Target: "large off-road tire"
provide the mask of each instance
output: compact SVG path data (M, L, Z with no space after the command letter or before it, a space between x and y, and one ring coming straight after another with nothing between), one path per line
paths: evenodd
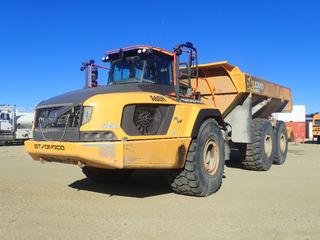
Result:
M203 122L199 130L197 138L193 139L188 150L187 156L184 168L176 174L171 185L174 192L187 195L196 196L207 196L217 191L220 187L222 183L225 159L224 152L224 140L219 126L214 119L208 119Z
M288 136L286 127L284 122L280 121L279 121L276 128L274 128L275 140L275 152L273 162L274 164L281 165L286 161L288 149Z
M256 118L258 119L253 119L252 123L251 132L251 142L246 145L245 157L242 160L242 165L245 169L262 171L266 171L270 169L272 164L274 155L275 147L275 140L274 135L273 128L271 124L268 120L264 119Z
M132 170L126 169L105 169L86 166L82 168L82 172L86 175L87 178L95 182L99 183L116 182L125 180L129 178L132 172Z

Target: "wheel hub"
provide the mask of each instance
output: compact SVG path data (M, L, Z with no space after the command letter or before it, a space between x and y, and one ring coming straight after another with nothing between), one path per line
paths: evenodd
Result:
M264 143L264 148L265 154L269 157L271 156L272 150L272 141L271 134L270 136L269 134L265 136Z
M280 146L280 150L283 154L286 150L286 137L284 133L283 132L280 136L279 144Z
M216 172L218 168L220 160L220 157L219 150L217 142L213 139L209 139L206 143L204 149L203 157L204 161L204 165L206 172L210 175L214 175Z

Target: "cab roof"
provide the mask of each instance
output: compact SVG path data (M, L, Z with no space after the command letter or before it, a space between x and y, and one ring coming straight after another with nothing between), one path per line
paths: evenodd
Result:
M159 52L172 56L174 55L174 53L170 51L166 50L162 48L152 46L144 45L133 45L135 46L131 46L123 48L122 48L111 50L105 51L105 55L110 55L118 53L121 51L125 51L124 52L128 51L137 50L142 49L140 50L147 49L151 49L155 51Z

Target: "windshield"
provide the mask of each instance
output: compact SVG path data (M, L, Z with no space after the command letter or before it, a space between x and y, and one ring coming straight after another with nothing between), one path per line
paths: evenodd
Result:
M315 121L314 119L314 125L320 125L320 119L316 119Z
M139 82L148 82L155 83L155 66L154 61L152 57L143 58L140 56L134 56L132 57L127 57L119 59L112 61L111 65L111 69L109 77L109 83L118 83Z
M153 54L147 55L140 55L124 57L120 59L114 59L111 63L111 67L109 75L109 84L116 84L138 82L150 83L154 83L164 85L173 85L173 64L172 66L173 59L169 56Z

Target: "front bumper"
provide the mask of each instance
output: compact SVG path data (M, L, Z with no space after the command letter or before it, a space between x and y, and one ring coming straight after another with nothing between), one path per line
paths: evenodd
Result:
M26 150L34 160L54 162L58 162L90 166L111 169L115 168L119 169L126 168L179 168L183 167L187 152L191 139L189 138L176 138L174 139L140 140L121 142L122 141L104 142L61 142L49 141L51 142L29 140L25 142L25 146Z

